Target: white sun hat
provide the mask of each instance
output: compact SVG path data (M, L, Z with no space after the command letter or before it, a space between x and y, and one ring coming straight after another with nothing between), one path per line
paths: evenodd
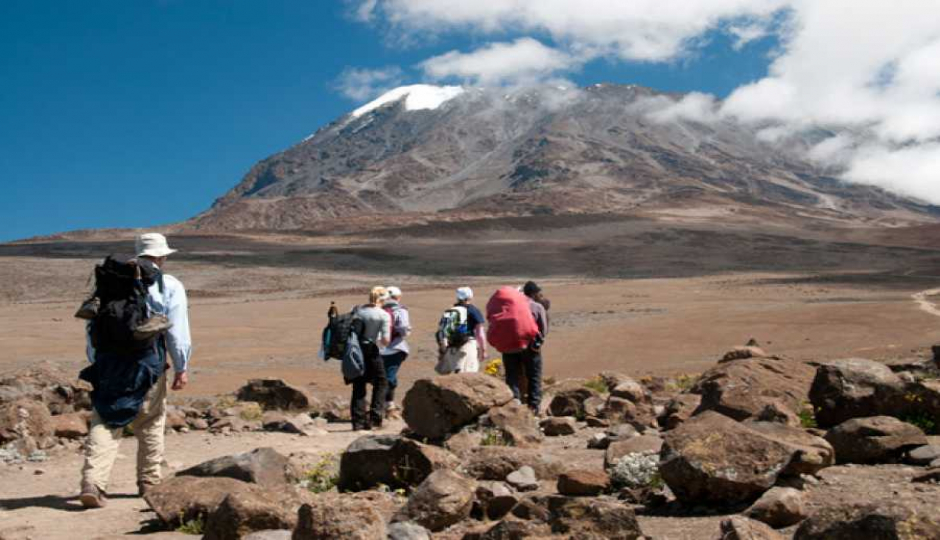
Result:
M176 252L177 250L169 248L166 237L158 233L146 233L137 236L135 241L137 256L164 257Z
M456 290L457 301L467 301L473 299L473 290L469 287L461 287Z
M400 288L393 286L388 286L387 288L386 286L386 291L389 297L398 298L400 298L402 295Z

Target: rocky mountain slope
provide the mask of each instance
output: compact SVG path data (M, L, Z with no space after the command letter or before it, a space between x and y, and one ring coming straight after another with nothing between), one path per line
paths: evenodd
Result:
M684 110L682 95L660 93L644 87L601 84L582 89L544 87L508 92L504 90L420 85L399 88L348 114L294 146L255 165L235 188L216 201L212 208L189 223L197 229L302 229L331 218L364 214L425 214L445 211L496 215L537 213L676 213L704 217L772 215L854 222L863 221L893 224L935 220L940 210L869 186L846 184L804 158L806 147L825 134L810 132L783 142L764 142L757 128Z

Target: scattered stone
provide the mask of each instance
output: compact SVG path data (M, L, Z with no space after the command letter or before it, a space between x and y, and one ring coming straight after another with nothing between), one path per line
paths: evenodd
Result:
M795 412L789 409L783 404L778 401L774 400L767 403L758 413L754 419L760 421L773 422L799 428L802 424L800 416Z
M769 439L784 445L792 451L793 457L781 474L787 476L814 475L824 468L831 466L835 463L835 452L831 445L823 438L811 433L806 430L772 422L754 422L750 421L743 424L748 428L759 433Z
M176 474L181 477L187 476L204 477L227 477L271 488L280 488L293 483L298 479L298 472L294 470L288 457L271 448L259 448L250 452L217 458L189 468Z
M539 489L540 485L536 476L536 474L532 467L528 466L524 466L506 476L506 482L517 490L522 492L529 491L533 491Z
M940 538L940 521L937 517L935 505L916 505L895 503L890 500L873 503L852 503L823 508L801 523L794 536L794 540L835 540L878 539L931 539Z
M384 540L388 537L386 524L390 518L389 512L394 513L396 504L392 496L375 492L348 494L323 493L316 496L307 504L302 505L298 513L298 523L291 540L333 540L338 539L361 540Z
M487 519L494 520L502 519L505 516L515 507L519 500L515 493L503 482L487 481L479 482L476 492L476 500L480 507L480 513L484 515Z
M542 452L534 449L524 449L501 446L484 446L478 448L467 456L467 461L464 467L466 473L479 480L503 480L511 473L524 466L528 466L535 470L537 477L546 479L557 478L561 468L560 464Z
M909 452L907 458L907 463L914 465L923 466L929 465L934 461L940 459L940 445L934 444L930 444L913 449Z
M22 441L22 449L26 454L34 450L50 448L55 445L54 428L52 418L47 407L43 402L21 399L16 401L0 405L0 445L15 441Z
M610 427L610 422L606 418L590 416L585 417L585 422L588 427L597 428L605 428Z
M588 440L587 447L590 449L607 449L611 443L611 437L605 433L594 433Z
M567 471L560 475L557 482L557 489L560 494L572 496L596 496L607 491L610 487L610 478L605 472L601 471L581 469Z
M544 440L539 428L537 420L528 407L512 400L505 405L491 409L487 414L487 421L501 431L505 440L514 446L524 448L537 447Z
M292 386L280 379L253 379L237 391L237 398L241 401L257 402L266 410L306 411L315 406L316 401L303 389Z
M464 429L449 436L443 443L444 448L457 455L462 455L475 450L481 446L483 435L479 430L471 429Z
M905 451L927 444L927 438L919 428L889 416L877 416L866 418L855 418L842 423L830 430L825 437L835 450L837 462L842 463L884 463L896 461Z
M706 411L715 411L739 421L755 417L771 402L791 411L797 411L806 400L815 374L814 368L803 362L766 357L732 361L721 364L704 373L693 388L693 392L701 394L702 398L696 414Z
M209 430L209 423L205 419L199 418L191 419L188 422L191 429L198 430Z
M719 363L724 363L736 360L768 357L767 353L759 347L755 346L738 346L724 354Z
M561 382L552 389L554 395L549 405L549 411L552 416L584 418L585 414L584 402L590 398L599 396L598 392L585 386L585 380L575 379Z
M431 537L429 531L420 525L412 522L399 522L388 525L388 540L430 540Z
M615 386L611 387L610 396L625 399L637 404L647 403L651 401L651 396L649 391L643 386L633 379L628 377L624 377Z
M178 431L188 426L186 414L175 407L167 407L165 427L168 430L173 430Z
M433 472L441 469L456 468L458 461L456 457L443 448L423 444L411 439L393 435L373 435L359 438L350 445L343 454L340 461L339 489L346 491L357 491L371 488L382 484L394 489L418 486Z
M0 405L21 400L40 402L45 405L51 415L66 414L91 408L90 395L91 387L87 382L79 380L71 373L67 374L60 368L50 363L44 363L19 370L0 379Z
M465 535L462 540L518 540L530 538L548 538L552 537L552 531L549 525L543 522L527 521L522 521L514 519L506 519L499 522L480 534L472 535Z
M546 436L562 436L573 435L577 429L577 424L574 417L566 417L555 416L546 418L541 421L540 425Z
M148 490L144 498L150 507L163 522L174 528L185 522L203 518L216 510L221 502L229 495L239 493L248 493L264 497L270 495L258 485L229 478L210 477L204 478L189 476L179 476L169 479Z
M641 538L643 535L633 510L622 503L592 498L573 498L557 496L550 499L549 506L552 518L551 523L552 531L573 538L601 538L613 540L635 540Z
M291 540L292 536L292 530L265 530L263 531L259 531L253 532L243 537L242 540Z
M602 416L607 400L600 396L593 396L583 401L583 406L586 418L594 418L596 419Z
M854 418L898 414L905 406L903 396L905 392L904 384L899 377L883 364L869 360L855 358L819 365L808 396L815 410L815 417L819 426L828 428Z
M767 524L774 528L783 528L798 523L808 516L802 492L796 489L785 487L774 487L761 496L746 512L747 516Z
M676 428L684 422L691 418L700 405L702 398L699 394L684 393L678 395L667 403L663 412L658 419L659 425L666 430L671 430Z
M753 501L773 485L777 478L794 456L793 449L782 443L766 437L742 424L713 411L706 411L683 424L678 428L665 434L661 455L660 472L663 479L680 501L695 504L709 503L730 504Z
M512 399L512 394L505 384L493 377L480 373L463 373L418 380L407 393L403 402L403 417L409 428L417 435L433 440L440 440L449 434L474 421L491 409L509 403Z
M928 468L926 472L917 476L912 479L912 482L919 483L940 483L940 463L935 462Z
M627 455L637 453L659 453L663 445L663 439L657 436L647 435L639 435L634 437L623 440L615 441L610 444L605 453L604 467L608 469L621 458Z
M84 413L68 413L61 415L52 417L52 424L55 436L70 439L80 439L87 436L89 432L88 416Z
M268 431L278 431L306 436L322 436L327 434L328 432L317 425L317 423L308 413L302 413L294 415L289 415L282 412L273 410L265 412L262 418L262 427Z
M297 519L296 512L286 509L283 505L271 500L269 493L263 495L248 491L228 494L213 512L209 514L205 522L204 540L227 540L240 538L252 532L275 529L291 529L296 525Z
M722 521L720 526L721 534L719 540L784 540L784 537L765 524L745 517L735 516Z
M210 431L214 433L233 432L241 432L254 431L261 428L260 421L246 420L238 416L226 416L217 420L210 425Z
M418 486L405 505L395 517L395 521L413 521L434 532L440 531L469 517L473 506L476 482L453 471L444 469L436 471L429 476Z

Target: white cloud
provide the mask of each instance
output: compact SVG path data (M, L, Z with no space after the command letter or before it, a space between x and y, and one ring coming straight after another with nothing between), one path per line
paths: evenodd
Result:
M702 123L710 123L719 119L718 111L720 106L714 96L693 91L677 101L666 98L659 99L660 103L656 104L653 110L646 115L655 122L664 123L674 122L680 120L692 121Z
M769 35L769 28L765 22L746 22L739 24L733 24L728 27L727 32L735 39L732 47L736 50L742 50L747 44L765 37Z
M541 80L560 71L567 71L577 66L580 62L570 55L549 47L532 38L521 38L511 43L494 43L469 53L454 51L426 60L421 65L426 75L433 79L455 78L476 84L486 85L510 83L516 84Z
M360 102L378 96L393 88L400 86L404 78L404 72L398 66L391 66L379 69L346 68L334 83L335 89L348 98Z

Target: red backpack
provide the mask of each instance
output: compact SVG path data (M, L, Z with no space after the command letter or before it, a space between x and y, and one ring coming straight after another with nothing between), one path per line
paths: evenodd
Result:
M513 287L502 287L490 298L486 306L487 330L487 341L496 349L502 353L512 352L526 349L539 333L536 321L531 311L529 298Z

